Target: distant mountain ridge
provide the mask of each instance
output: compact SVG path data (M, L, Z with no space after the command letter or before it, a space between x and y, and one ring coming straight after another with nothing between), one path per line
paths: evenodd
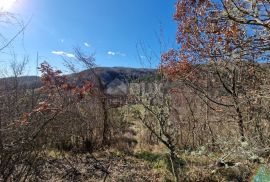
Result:
M108 84L112 84L110 83L115 80L119 80L126 83L132 81L143 78L144 77L150 76L154 76L156 74L156 70L154 69L136 68L115 67L97 67L96 69L95 67L95 72L99 75L102 80L104 86L107 87ZM90 70L85 70L88 71Z
M97 68L93 68L95 72L101 79L103 85L109 94L115 95L116 94L122 94L119 92L126 92L127 87L126 89L128 83L136 80L145 78L146 77L151 77L157 74L155 69L137 68L114 67L95 67ZM41 77L33 76L23 76L18 78L18 83L20 87L27 88L36 88L41 86L42 84L40 78ZM8 78L4 78L0 79L0 88L1 88L6 84L12 84L14 80L14 78L10 77ZM88 75L92 71L90 70L84 70L84 71L77 73L72 74L68 74L67 76L72 77L74 77L79 74L83 74ZM87 80L87 75L86 78Z

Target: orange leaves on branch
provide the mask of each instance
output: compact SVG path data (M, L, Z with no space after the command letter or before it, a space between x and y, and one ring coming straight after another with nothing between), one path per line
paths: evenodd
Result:
M170 64L162 65L160 69L165 76L171 80L175 80L182 77L186 77L190 72L191 74L191 64L186 60L182 60L184 61L172 62L168 63Z
M39 69L40 70L42 74L41 79L44 84L43 90L44 89L48 94L49 92L51 97L54 93L65 92L70 92L76 95L80 95L80 98L82 98L85 94L90 92L93 86L91 82L89 81L84 81L84 83L82 86L78 86L78 83L72 83L72 81L67 79L67 77L61 74L63 73L59 70L54 70L48 63L44 62L45 63L42 63Z
M166 76L170 79L173 80L179 77L184 76L190 73L192 65L186 58L185 56L182 56L178 54L178 52L172 49L162 55L162 62L160 67L160 71Z
M29 123L29 122L31 115L34 115L32 114L43 112L48 110L48 106L49 106L47 102L40 102L36 108L31 112L27 113L23 113L23 115L21 119L20 118L20 123L25 124Z
M33 112L38 113L40 112L41 113L52 110L48 107L51 106L47 103L49 102L43 101L45 102L40 102L37 107L37 108L34 109Z
M90 81L86 81L83 87L84 92L87 93L91 91L93 87L93 85Z
M91 82L87 81L85 81L83 86L81 87L74 87L76 88L72 89L72 93L77 96L78 99L80 100L84 98L86 94L92 91L93 85Z
M20 123L25 124L27 124L29 121L31 114L32 113L23 113L23 115L21 119L20 118Z
M190 76L191 70L192 65L209 63L211 60L230 59L230 54L227 54L238 48L246 33L244 26L238 24L225 17L224 16L224 8L221 2L211 0L178 0L176 6L176 11L174 18L178 25L176 39L180 49L172 49L162 55L161 71L173 80L177 77Z
M21 119L20 118L20 123L25 124L29 122L30 117L34 114L38 114L59 113L63 111L67 107L72 104L75 104L85 97L86 94L91 93L93 86L92 82L88 81L83 81L83 85L79 80L71 80L73 79L68 80L68 78L62 74L61 70L54 70L48 63L44 62L40 66L39 70L41 71L41 80L43 83L43 87L39 90L45 95L45 100L38 103L37 107L28 113L24 113Z
M41 79L44 85L50 88L53 86L59 86L63 84L67 81L67 78L64 76L63 76L61 71L59 70L55 70L46 62L45 62L41 64L39 69L42 74L41 77Z

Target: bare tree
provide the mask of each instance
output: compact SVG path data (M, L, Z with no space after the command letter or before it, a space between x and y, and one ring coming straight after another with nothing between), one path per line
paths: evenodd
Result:
M102 120L103 125L102 138L102 145L109 145L110 137L110 127L108 115L109 115L109 111L108 100L109 96L106 94L105 87L100 77L96 71L95 66L96 68L94 55L90 55L90 56L84 54L79 48L75 48L74 50L76 58L75 60L69 59L65 59L65 62L69 69L73 71L76 71L76 67L74 64L74 60L77 64L81 62L81 67L85 69L89 72L82 76L87 78L90 79L94 83L96 99L97 99L96 107L99 105L101 109L102 114L100 115L100 119L103 118Z

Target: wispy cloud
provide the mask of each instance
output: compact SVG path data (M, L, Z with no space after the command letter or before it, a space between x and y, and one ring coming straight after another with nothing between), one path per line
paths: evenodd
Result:
M75 55L71 53L69 53L62 51L52 51L51 53L55 55L62 56L70 58L75 58Z
M59 40L62 42L60 43L64 43L65 40L63 39Z
M124 57L127 55L124 53L111 51L109 51L106 53L110 56L120 56Z
M90 45L86 42L83 44L87 47L90 47Z
M140 55L141 60L142 59L146 59L146 57L142 55Z
M117 55L125 57L127 55L124 53L117 52Z

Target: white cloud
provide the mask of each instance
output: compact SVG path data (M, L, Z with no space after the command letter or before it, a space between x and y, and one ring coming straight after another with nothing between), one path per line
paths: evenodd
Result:
M106 53L110 56L120 56L124 57L127 55L124 53L111 51L109 51Z
M87 47L90 47L90 45L86 42L83 44Z
M145 59L146 57L142 55L140 55L141 60L142 59Z
M125 57L127 55L125 53L117 52L117 55Z
M62 51L53 51L50 53L60 56L62 56L70 58L75 58L75 55L71 53L69 53Z
M111 56L115 56L116 54L116 53L112 51L108 51L108 53L107 54Z

